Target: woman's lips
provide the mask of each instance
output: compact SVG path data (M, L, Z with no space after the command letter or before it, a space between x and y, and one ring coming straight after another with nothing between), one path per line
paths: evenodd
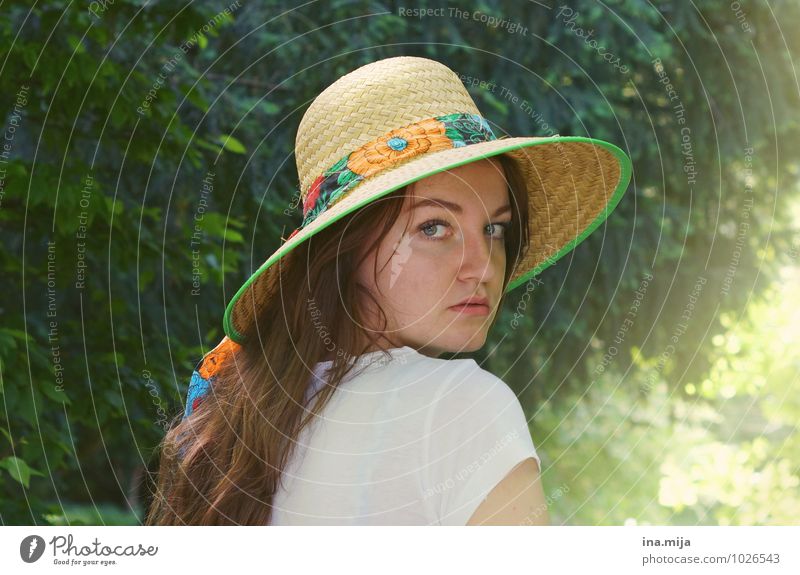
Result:
M490 310L489 306L485 305L468 304L464 305L460 305L452 306L449 309L462 314L467 315L475 315L484 316L489 314Z

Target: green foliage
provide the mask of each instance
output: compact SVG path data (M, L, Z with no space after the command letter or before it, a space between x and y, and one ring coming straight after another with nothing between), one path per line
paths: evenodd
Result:
M763 314L772 309L771 282L798 251L790 204L800 171L788 158L798 142L798 101L791 65L798 47L784 44L768 5L747 5L747 33L726 3L622 1L609 10L596 2L574 2L572 25L553 8L522 2L454 2L447 5L521 24L525 33L467 17L403 18L395 2L329 2L325 9L274 1L233 3L207 0L181 5L120 0L93 14L85 5L55 0L44 3L5 2L0 17L0 104L7 126L18 123L5 171L0 206L0 267L13 288L1 307L0 348L0 521L5 524L136 523L146 502L145 473L153 468L153 450L181 406L193 365L222 336L222 311L235 290L277 245L283 230L298 227L300 214L286 215L299 187L292 156L296 127L308 103L337 77L369 61L396 55L431 56L481 83L468 88L497 133L590 135L618 143L634 158L634 182L612 217L570 255L541 275L517 328L509 327L526 288L512 292L481 358L516 389L533 418L533 435L545 459L547 489L570 488L554 501L554 519L568 523L673 522L734 523L791 521L798 516L796 499L777 509L775 492L796 489L800 451L793 429L800 408L787 382L796 381L798 361L790 344L738 319L755 301ZM699 276L707 279L673 354L661 361ZM619 333L645 273L654 274L631 326L618 344ZM653 59L659 58L686 112L681 126ZM797 6L782 5L780 28L792 31L799 21ZM588 31L620 63L612 66L576 30ZM695 182L690 181L682 126L690 128ZM748 227L743 242L738 233L746 210ZM750 184L754 204L745 210Z

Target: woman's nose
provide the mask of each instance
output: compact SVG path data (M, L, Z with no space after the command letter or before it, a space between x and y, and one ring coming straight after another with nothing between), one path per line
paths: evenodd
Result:
M483 231L479 233L462 231L464 240L462 244L463 249L460 273L461 279L477 278L480 282L487 282L492 279L498 271L495 264L498 256L497 250L503 248Z

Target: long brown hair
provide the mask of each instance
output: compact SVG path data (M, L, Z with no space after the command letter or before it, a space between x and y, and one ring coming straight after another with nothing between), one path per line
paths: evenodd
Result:
M378 228L379 235L362 259L378 246L400 215L408 190L405 186L326 227L275 264L281 266L280 294L269 301L258 320L258 336L249 337L232 361L223 363L205 400L190 417L176 420L162 442L154 497L145 521L149 525L269 525L272 515L271 504L300 432L326 405L342 379L352 368L354 358L376 348L387 351L376 334L361 327L363 298L372 298L386 327L386 316L367 288L354 281L352 272L358 265L357 256ZM513 222L507 233L505 245L507 260L504 287L528 243L528 212L526 188L512 159L500 154L499 158L509 183ZM311 367L333 354L334 358L328 382L320 390L311 410L305 400Z

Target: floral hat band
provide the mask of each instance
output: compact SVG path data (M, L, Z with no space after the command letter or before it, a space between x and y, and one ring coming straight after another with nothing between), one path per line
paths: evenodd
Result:
M347 154L315 179L305 195L303 203L303 220L301 226L289 235L288 240L316 218L337 200L366 179L421 154L496 140L487 120L478 114L468 113L454 113L422 120L391 131Z

